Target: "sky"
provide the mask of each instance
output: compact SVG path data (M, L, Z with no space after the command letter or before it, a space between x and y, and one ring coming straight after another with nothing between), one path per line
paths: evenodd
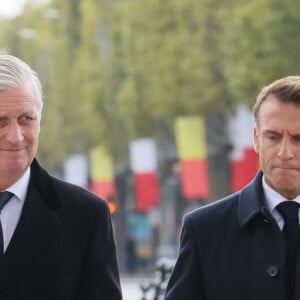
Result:
M27 0L0 0L0 17L13 17L15 16L21 11L24 4Z
M0 0L0 17L3 17L12 18L19 14L22 10L23 7L26 2L31 1L30 3L38 4L38 5L49 2L49 0Z

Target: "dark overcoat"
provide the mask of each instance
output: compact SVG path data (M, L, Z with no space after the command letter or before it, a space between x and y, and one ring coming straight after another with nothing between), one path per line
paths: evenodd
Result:
M64 182L50 175L34 160L31 169L31 176L27 195L19 222L4 257L0 263L0 300L114 300L120 300L121 296L115 246L109 210L105 202L83 188Z
M179 255L173 273L169 282L165 299L170 300L264 300L285 300L285 244L284 237L277 224L272 217L264 204L264 196L262 186L262 175L260 171L253 181L241 191L225 198L195 210L184 217L180 245ZM296 289L295 299L300 300L300 261L298 260L297 268Z

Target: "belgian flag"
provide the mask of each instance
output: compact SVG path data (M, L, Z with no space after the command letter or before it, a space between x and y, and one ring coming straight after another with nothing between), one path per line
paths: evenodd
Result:
M112 214L116 212L118 205L115 183L114 176L114 172L113 161L112 157L103 145L98 145L91 149L90 154L91 185L90 188L92 192L104 199L109 203L110 211Z
M208 172L207 152L205 128L205 121L203 117L193 115L191 116L186 116L178 117L175 121L175 132L177 148L180 164L180 171L183 197L189 200L195 200L208 198L210 194L210 188Z

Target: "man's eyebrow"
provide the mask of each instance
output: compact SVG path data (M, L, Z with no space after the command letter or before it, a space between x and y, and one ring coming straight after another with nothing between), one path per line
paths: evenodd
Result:
M260 133L265 134L271 134L269 133L275 134L279 134L279 132L275 130L271 129L264 129L260 131L262 132Z

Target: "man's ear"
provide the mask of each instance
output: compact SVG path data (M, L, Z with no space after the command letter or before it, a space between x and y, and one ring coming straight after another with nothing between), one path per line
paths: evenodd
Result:
M259 151L259 135L258 130L255 126L253 130L254 147L255 152L258 153Z

